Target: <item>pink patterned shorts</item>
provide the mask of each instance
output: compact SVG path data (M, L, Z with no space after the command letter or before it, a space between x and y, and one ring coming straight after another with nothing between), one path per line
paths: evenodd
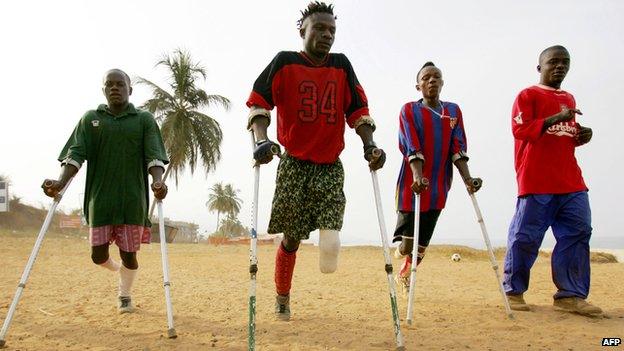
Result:
M89 231L89 235L91 246L98 246L115 242L118 247L123 251L128 252L137 252L140 248L140 243L145 243L149 244L151 239L151 230L150 228L138 225L104 225L106 226L92 227Z

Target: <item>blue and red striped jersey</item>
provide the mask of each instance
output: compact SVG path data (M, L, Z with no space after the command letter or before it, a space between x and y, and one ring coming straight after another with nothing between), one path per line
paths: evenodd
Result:
M451 186L453 171L453 161L459 158L466 158L467 142L460 108L456 103L440 101L442 108L432 109L423 104L422 99L415 102L406 103L401 110L399 118L400 125L399 136L399 148L403 155L403 159L396 187L396 203L398 211L414 211L414 203L415 195L411 189L413 178L409 162L410 155L424 158L423 175L430 183L428 189L421 193L420 210L424 212L433 209L444 209L448 192Z
M256 80L247 103L248 107L256 106L269 110L277 106L277 137L288 153L296 158L317 163L332 163L336 161L345 145L344 140L345 123L353 128L358 120L369 113L366 96L347 57L343 54L330 53L326 61L316 66L304 53L282 51L277 55Z

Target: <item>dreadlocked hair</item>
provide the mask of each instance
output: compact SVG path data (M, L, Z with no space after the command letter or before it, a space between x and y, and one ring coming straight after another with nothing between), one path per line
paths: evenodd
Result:
M301 13L302 17L297 21L297 25L298 29L301 29L306 18L310 16L315 13L326 13L332 15L334 15L334 19L337 19L333 12L333 4L328 5L323 2L317 1L312 1L305 10L302 10Z
M436 67L434 63L430 61L428 61L421 67L417 74L417 82L420 74L423 69L427 67Z

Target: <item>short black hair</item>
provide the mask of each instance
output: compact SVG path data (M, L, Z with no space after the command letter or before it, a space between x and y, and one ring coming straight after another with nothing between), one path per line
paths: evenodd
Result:
M308 5L306 9L301 11L302 17L297 21L297 25L298 29L301 29L306 18L310 16L315 13L326 13L334 16L334 20L338 18L334 15L333 8L333 4L328 5L323 2L315 1L311 1Z
M106 77L109 73L113 72L117 72L122 74L127 81L128 86L130 86L132 85L132 81L130 77L126 72L122 70L117 68L112 68L114 69L109 69L105 74L104 79L106 79Z
M419 76L422 70L427 67L437 67L433 62L429 61L427 61L420 69L417 73L417 81L419 80Z
M551 51L556 50L561 50L569 53L569 51L564 46L560 45L553 45L543 50L540 54L538 60L538 62L542 63L541 62L545 54Z

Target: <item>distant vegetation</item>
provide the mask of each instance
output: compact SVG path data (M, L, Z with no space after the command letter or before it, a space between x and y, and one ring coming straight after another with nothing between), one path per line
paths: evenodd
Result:
M241 191L232 187L232 184L224 184L219 182L212 185L210 190L209 199L206 204L210 212L217 212L217 231L210 235L216 237L232 238L249 235L249 229L244 226L237 217L240 211L242 201L237 194ZM225 219L219 220L221 212L227 215Z
M0 229L3 229L19 231L38 231L41 227L44 221L48 211L46 208L37 208L33 206L27 205L21 202L21 198L14 196L9 202L10 212L0 212ZM60 215L66 214L58 210L53 218L49 230L52 231L60 231L59 224ZM63 229L63 232L78 232L78 230L71 230ZM76 212L75 210L68 214Z

